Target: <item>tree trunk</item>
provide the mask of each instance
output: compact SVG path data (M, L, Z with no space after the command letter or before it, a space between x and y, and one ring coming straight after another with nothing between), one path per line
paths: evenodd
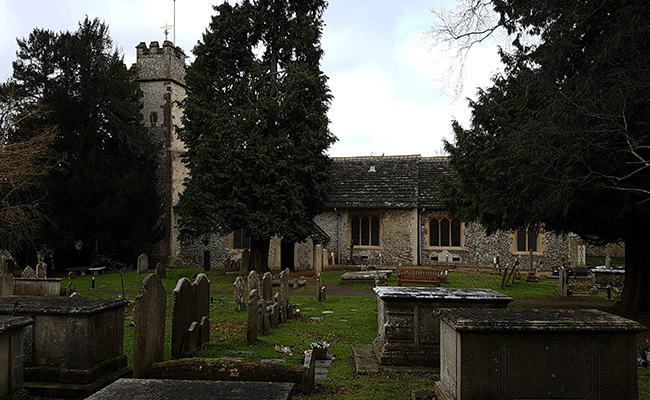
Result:
M269 251L270 245L270 240L256 240L251 237L251 259L252 269L256 270L258 273L262 273L270 271L268 264Z
M650 281L650 266L647 252L648 244L650 244L650 230L645 218L640 218L628 223L628 232L625 242L625 279L623 291L623 297L620 307L633 312L641 312L650 311L650 293L649 289Z

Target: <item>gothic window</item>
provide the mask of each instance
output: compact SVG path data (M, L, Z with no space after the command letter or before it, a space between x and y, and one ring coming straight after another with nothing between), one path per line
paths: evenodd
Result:
M236 229L232 234L232 249L250 249L250 237L246 235L246 229Z
M380 219L378 214L362 214L358 215L353 215L350 217L351 229L351 242L356 246L379 246L380 232Z
M429 232L429 247L462 247L462 223L445 215L434 215L429 217L429 224L428 228Z

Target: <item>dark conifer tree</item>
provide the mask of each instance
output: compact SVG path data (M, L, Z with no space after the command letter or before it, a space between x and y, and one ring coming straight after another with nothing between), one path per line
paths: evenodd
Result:
M304 240L313 228L313 218L322 210L326 196L331 186L329 178L331 162L325 152L335 139L328 129L327 113L331 99L326 77L319 68L323 52L320 46L323 24L322 17L327 5L324 0L246 0L236 5L225 4L215 7L216 13L202 40L194 49L195 59L187 74L188 96L185 103L184 129L181 136L188 148L185 159L191 174L180 202L180 223L182 239L187 240L210 234L227 234L237 229L245 229L252 239L251 244L253 253L259 252L263 264L267 259L269 239L275 235L291 242Z

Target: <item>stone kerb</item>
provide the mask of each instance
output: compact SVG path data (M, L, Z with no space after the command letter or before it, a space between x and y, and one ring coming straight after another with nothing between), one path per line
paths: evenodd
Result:
M135 316L133 367L133 376L137 378L143 378L148 367L155 363L164 361L165 333L166 299L166 293L159 275L150 274L144 279L140 290L135 301Z
M172 334L171 359L183 358L187 353L189 344L189 335L188 330L194 320L194 295L192 285L188 278L182 277L178 282L172 294Z
M192 285L194 294L194 321L198 323L200 331L199 334L199 343L197 344L199 347L209 342L210 332L209 309L210 299L210 282L206 275L201 273L196 277L195 281Z
M137 266L137 274L146 274L148 271L148 264L149 262L148 257L146 254L142 254L138 257Z
M23 339L24 335L22 330L30 325L34 324L34 320L27 317L20 317L0 315L0 399L26 399L30 398L29 393L23 387L23 370L24 366Z

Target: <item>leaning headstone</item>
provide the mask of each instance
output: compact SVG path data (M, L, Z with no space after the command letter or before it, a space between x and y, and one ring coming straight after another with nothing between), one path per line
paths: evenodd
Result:
M192 285L188 278L182 277L178 282L172 293L172 318L171 358L174 359L182 358L186 355L189 348L189 339L188 330L194 320L194 295Z
M47 265L43 262L39 262L36 267L36 277L39 278L47 278Z
M138 378L143 378L147 369L154 363L164 361L165 333L166 305L166 293L160 276L156 274L150 274L143 280L141 288L135 300L135 308L134 319L135 323L134 334L133 367L133 377Z
M245 302L244 281L240 276L237 276L234 283L234 295L235 311L238 312L245 310L246 306Z
M148 257L146 254L142 254L138 257L137 266L137 274L146 274L148 271Z
M247 344L251 345L255 344L257 340L258 328L259 325L258 320L258 310L259 296L258 291L259 290L255 289L249 292L249 296L247 330Z
M160 262L156 264L155 270L156 274L162 278L166 278L166 275L167 271L166 266L162 263Z
M199 273L193 284L192 283L194 294L194 317L193 321L199 323L200 332L199 333L199 341L198 345L199 347L205 343L209 343L210 331L209 315L210 309L209 305L210 303L210 284L209 280L205 274ZM204 317L208 319L204 321Z
M249 271L250 259L250 250L248 249L244 249L241 254L240 267L240 271L239 275L241 276L245 276L247 275Z
M36 276L36 272L29 266L27 266L23 271L21 274L21 278L35 278Z
M0 298L5 297L12 296L14 293L14 278L12 274L6 273L0 273Z
M259 290L260 288L260 282L259 275L256 270L251 270L248 276L248 290L249 292L253 290Z
M263 275L262 280L262 287L263 299L268 302L272 302L272 276L270 272L267 272Z

